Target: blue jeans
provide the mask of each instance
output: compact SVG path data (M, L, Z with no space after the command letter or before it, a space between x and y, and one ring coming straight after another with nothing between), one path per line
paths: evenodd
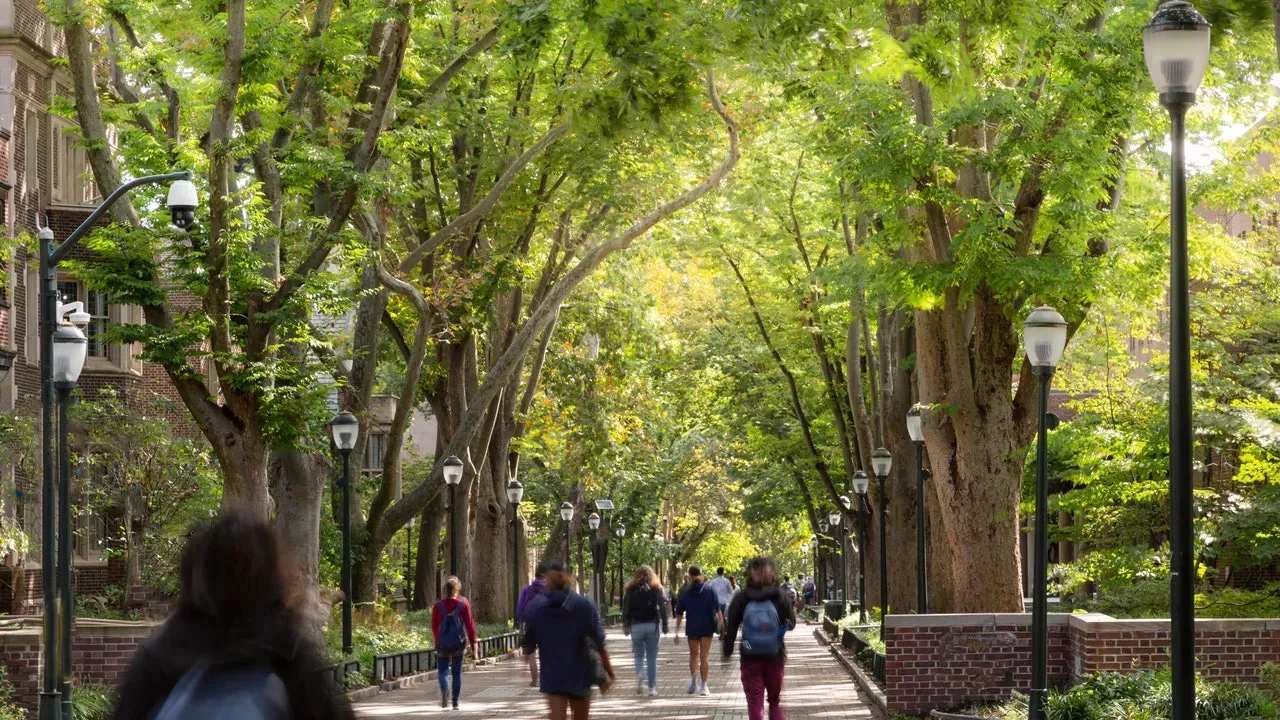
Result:
M452 702L456 705L458 701L460 692L462 672L462 666L464 658L463 653L453 657L442 657L438 658L437 676L442 695L450 691L450 676L452 676Z
M657 622L635 625L631 626L631 638L634 660L634 669L638 678L641 674L642 666L647 662L647 670L648 688L656 687L657 665L657 655L660 635L659 626Z

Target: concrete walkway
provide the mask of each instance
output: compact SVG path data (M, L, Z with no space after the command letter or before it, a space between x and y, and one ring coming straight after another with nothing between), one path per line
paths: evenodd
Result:
M709 684L714 696L707 698L685 695L689 677L687 646L676 647L669 636L663 638L659 654L658 698L635 697L630 641L618 632L610 632L608 645L618 674L618 684L605 698L595 698L590 715L594 718L678 718L684 720L747 720L746 703L739 679L738 659L723 661L713 654ZM525 663L517 659L465 672L459 712L439 708L439 689L435 681L413 688L386 693L355 706L360 718L445 716L468 720L495 718L547 718L545 701L535 688L530 687ZM789 657L783 698L788 720L826 719L831 720L867 720L878 717L858 693L856 685L825 648L814 639L811 626L801 625L787 639Z

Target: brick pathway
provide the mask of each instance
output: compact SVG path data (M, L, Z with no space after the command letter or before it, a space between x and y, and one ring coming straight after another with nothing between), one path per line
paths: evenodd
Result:
M668 635L659 647L659 697L636 697L629 639L611 631L608 642L620 682L604 699L597 697L592 706L591 718L678 718L682 720L747 720L745 697L739 683L737 658L726 662L713 655L709 685L714 695L709 698L687 696L688 660L687 647L677 648ZM546 718L545 700L530 684L525 664L517 660L465 672L459 712L445 711L439 707L439 690L435 680L413 688L386 693L355 706L360 718L423 717L441 714L462 720L498 718ZM855 684L824 647L813 638L813 626L802 625L787 638L789 656L783 698L788 720L868 720L878 717L864 699L860 698Z

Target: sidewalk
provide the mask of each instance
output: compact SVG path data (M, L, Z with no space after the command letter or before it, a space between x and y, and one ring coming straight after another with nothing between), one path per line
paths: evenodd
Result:
M707 698L685 695L688 682L688 656L683 641L678 649L667 635L660 646L658 687L659 697L635 697L630 642L618 632L610 632L608 644L618 676L618 684L605 698L595 698L590 715L594 718L679 718L685 720L747 720L746 703L739 680L737 658L723 662L714 654L709 684L714 696ZM387 693L355 706L360 718L425 717L441 714L462 720L498 718L546 718L546 703L535 688L530 687L525 663L517 660L465 672L459 712L441 710L437 683ZM788 720L869 720L876 717L844 670L812 636L813 626L801 625L786 638L789 656L783 698Z

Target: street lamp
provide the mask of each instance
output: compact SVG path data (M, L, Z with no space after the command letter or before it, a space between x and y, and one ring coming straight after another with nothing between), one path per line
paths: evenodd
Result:
M819 520L818 528L819 534L821 538L826 539L830 526L826 518ZM826 574L829 570L829 566L823 566L821 572L823 576L820 580L821 587L823 587L824 601L828 601L834 599L826 595ZM829 565L829 556L827 562L823 565Z
M842 528L841 523L841 513L838 509L829 513L828 521L834 535L838 549L836 557L838 562L837 573L837 580L838 598L841 603L841 616L843 616L843 609L847 594L845 579L846 574Z
M411 517L406 524L406 556L405 579L405 590L406 608L412 609L413 581L414 570L413 565L413 554L412 535L416 522L416 518Z
M1144 54L1150 75L1171 118L1171 250L1169 351L1169 443L1171 574L1171 607L1170 650L1172 673L1172 720L1191 720L1194 716L1195 637L1193 527L1194 500L1192 475L1193 451L1186 196L1185 165L1185 118L1207 69L1210 50L1210 24L1188 1L1162 2L1144 31Z
M601 516L593 511L588 517L588 525L591 531L592 567L592 590L598 608L599 607L602 595L600 587L603 581L604 575L600 568L601 544L600 540L597 536L601 521Z
M858 516L859 570L859 619L862 624L866 623L865 565L865 511L867 507L866 498L869 486L869 479L864 471L859 470L854 473L852 480L853 487L859 501Z
M620 608L623 586L624 567L623 550L623 544L626 534L626 526L620 522L615 529L615 535L618 539L618 574L617 591L618 605Z
M564 563L567 570L572 571L570 550L571 546L571 524L574 514L574 506L569 502L565 500L560 507L560 515L566 526L565 533L566 542L565 544Z
M1061 315L1052 307L1042 306L1033 311L1024 323L1024 338L1025 350L1038 381L1038 424L1036 490L1034 536L1035 547L1033 587L1031 688L1029 698L1029 719L1044 720L1047 689L1047 575L1048 553L1047 528L1047 432L1050 425L1056 426L1056 418L1050 420L1048 401L1052 376L1064 352L1067 341L1067 324Z
M349 412L341 412L330 421L330 430L334 444L341 455L343 463L342 490L342 528L343 546L342 569L342 589L344 596L342 620L343 626L343 657L348 657L353 653L352 626L353 587L351 561L351 549L350 468L349 457L357 442L359 430L359 420Z
M58 504L59 542L58 547L59 587L57 591L60 597L61 653L59 660L59 683L63 719L68 720L71 709L72 637L74 601L70 579L73 534L69 499L71 495L70 478L70 447L68 411L72 393L87 358L87 339L80 328L88 324L90 318L79 301L69 304L59 303L56 316L60 323L68 312L71 324L60 324L54 334L53 375L58 404L58 421L59 491L61 500Z
M910 409L907 415L908 434L916 450L917 490L917 614L924 614L928 612L927 573L926 568L926 512L924 488L929 475L923 466L924 440L922 407L917 404Z
M444 460L442 469L444 479L449 491L448 505L449 519L450 569L450 575L457 577L458 551L458 536L456 524L456 490L462 479L464 471L464 466L461 460L455 456L450 456Z
M817 533L812 533L810 539L810 544L813 554L812 560L813 570L813 576L815 588L815 600L821 601L822 597L822 582L819 571L818 565L820 550Z
M873 471L879 481L879 531L881 626L880 633L881 641L885 642L885 619L889 611L887 575L887 537L886 520L887 482L892 465L892 454L886 449L882 447L873 451L871 461Z
M512 546L513 550L512 561L513 572L512 579L512 593L513 603L512 608L513 618L515 618L515 610L518 604L518 598L520 590L519 583L519 572L521 564L519 554L519 530L518 526L519 508L522 501L524 490L523 485L517 480L513 479L508 482L506 489L507 498L512 507L512 517L510 524L512 531Z
M66 598L70 597L71 564L58 568L55 559L55 541L57 534L55 508L59 503L55 476L57 465L54 421L55 383L53 362L41 362L42 437L42 579L44 607L43 620L43 654L44 664L39 705L40 720L56 720L60 714L67 720L72 718L70 675L70 659L63 661L59 658L58 635L57 576L61 574ZM145 185L170 182L179 187L176 194L171 187L169 206L175 226L185 230L194 224L198 198L190 170L172 173L139 177L119 185L54 249L54 233L47 227L39 229L40 315L40 358L54 359L54 336L60 324L58 317L57 268L78 244L81 238L96 226L108 209L133 189ZM70 497L62 497L61 502L69 505ZM71 635L69 626L65 635Z

